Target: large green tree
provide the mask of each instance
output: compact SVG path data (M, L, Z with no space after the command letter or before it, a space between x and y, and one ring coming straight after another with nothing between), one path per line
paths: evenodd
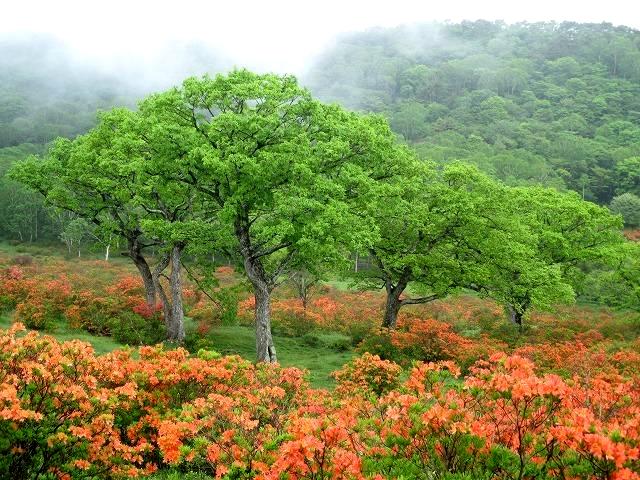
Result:
M150 245L144 237L140 221L145 212L134 204L135 189L132 172L122 166L129 161L122 153L115 153L121 146L113 143L115 139L113 126L116 117L130 114L124 111L115 110L103 116L97 127L87 134L73 140L58 138L44 158L33 156L15 165L9 172L10 177L41 193L49 205L73 212L91 223L123 237L127 243L127 254L132 260L143 279L148 305L155 305L157 295L149 265L144 255L144 249Z
M179 138L190 138L173 179L195 187L207 205L205 209L219 229L211 231L210 243L220 245L237 253L254 292L257 357L259 361L273 362L277 360L270 324L270 300L273 289L293 271L304 268L313 273L316 265L340 261L350 249L367 245L376 234L369 219L356 214L375 190L375 180L403 172L403 159L408 157L406 150L398 146L385 121L378 117L350 113L335 105L325 105L317 101L290 76L258 75L242 69L223 76L186 79L182 87L151 97L143 106L144 111L153 113L158 121L171 126ZM197 137L197 147L190 143Z
M415 163L410 174L396 177L380 185L380 194L368 206L366 214L375 220L380 236L368 250L376 268L356 274L356 280L369 286L384 286L386 293L383 327L395 328L400 309L404 306L431 302L465 288L491 283L496 273L489 265L493 259L508 259L520 255L532 265L534 258L533 252L524 240L529 238L527 230L509 215L507 188L468 165L457 164L435 171L422 163Z
M486 256L487 281L479 280L471 287L500 301L504 304L512 321L521 326L525 316L532 307L549 307L555 303L572 301L583 284L585 266L612 265L619 260L620 247L624 242L621 219L611 214L608 209L584 200L575 192L559 192L553 189L540 187L520 187L510 189L506 213L523 227L527 237L518 239L525 248L514 251L515 255Z
M43 194L48 204L71 212L100 228L102 234L122 236L127 242L127 253L139 271L144 284L148 304L154 308L158 297L162 302L169 341L183 342L184 330L180 271L181 267L181 254L187 243L190 232L184 226L192 210L193 194L187 185L175 182L166 183L164 174L172 169L177 152L162 142L163 134L156 125L142 114L125 109L115 109L101 115L98 125L88 133L73 140L59 139L44 159L33 157L16 165L10 172L11 176ZM161 250L161 257L152 268L144 250L152 246ZM170 264L171 268L168 295L162 285L161 274Z
M435 172L418 163L412 170L412 175L395 178L384 183L376 200L369 204L365 214L375 219L380 235L368 251L377 268L357 274L356 279L368 286L382 286L387 290L383 327L395 328L399 311L403 306L430 302L466 288L501 301L512 322L521 325L527 312L533 307L546 308L556 303L572 301L581 286L584 265L605 265L616 260L622 240L620 220L609 213L607 209L582 200L578 195L537 187L508 187L488 177L469 165L455 164Z

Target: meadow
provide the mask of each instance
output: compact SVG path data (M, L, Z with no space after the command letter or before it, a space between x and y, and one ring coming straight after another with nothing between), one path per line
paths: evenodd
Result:
M639 479L640 413L640 317L636 312L575 305L534 312L522 328L509 323L500 305L468 294L405 309L395 330L379 328L385 298L381 292L352 290L338 281L316 287L305 308L289 286L281 287L273 301L273 330L281 364L256 363L251 295L238 274L226 265L216 268L217 284L206 297L189 281L184 284L187 336L184 346L163 345L161 312L145 309L142 285L126 261L65 258L57 250L4 246L0 250L1 359L0 382L0 476L15 474L20 478L207 478L304 479L410 478L485 479L571 478Z

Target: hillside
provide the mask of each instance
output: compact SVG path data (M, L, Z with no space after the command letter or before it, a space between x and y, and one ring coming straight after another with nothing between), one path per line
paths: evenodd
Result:
M459 24L426 24L387 29L376 29L343 37L317 61L306 78L314 93L326 100L338 101L352 108L382 113L389 118L392 128L414 146L422 158L442 162L460 159L475 163L486 171L511 184L540 183L579 191L588 200L607 205L614 196L627 192L640 194L640 32L608 24L542 23L524 23L509 25L499 22L478 21Z

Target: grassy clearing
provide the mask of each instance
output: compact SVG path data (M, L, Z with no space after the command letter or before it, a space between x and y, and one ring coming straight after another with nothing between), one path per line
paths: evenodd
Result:
M341 341L348 338L338 334L319 334L315 336L319 341L317 345L310 345L305 338L296 338L274 335L274 339L278 353L278 358L283 366L292 366L309 370L309 380L314 388L332 388L334 383L329 373L340 368L354 356L353 351L339 351L329 346L337 341ZM223 326L215 329L210 335L213 349L225 355L238 355L250 361L255 360L255 333L253 328L242 326ZM97 354L103 354L124 346L110 337L96 336L81 330L72 328L60 321L52 330L43 333L51 335L60 341L66 341L76 339L92 344ZM10 313L2 313L0 317L0 328L8 328L12 321Z
M59 322L50 330L41 333L50 335L60 341L79 340L90 343L97 354L103 354L124 346L111 337L99 336L93 335L80 329L76 329L69 327L65 322ZM0 315L0 328L9 328L12 322L11 313L4 313Z
M310 345L305 338L274 335L274 340L279 360L283 366L293 366L309 370L309 380L314 388L330 388L334 385L329 373L340 368L354 356L352 351L338 351L329 347L333 342L347 337L336 334L316 334L319 341L317 345ZM215 350L226 355L234 354L250 360L255 360L255 333L253 328L241 326L225 326L215 328L209 337Z

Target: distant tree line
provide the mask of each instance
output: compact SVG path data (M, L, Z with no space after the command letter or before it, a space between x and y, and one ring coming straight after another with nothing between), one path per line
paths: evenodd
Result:
M615 27L609 24L547 23L522 23L507 25L502 22L475 21L456 24L433 24L405 26L392 29L377 29L344 37L316 63L306 79L314 93L324 100L339 101L350 108L386 114L394 130L415 148L421 158L444 163L461 160L476 164L484 171L511 185L540 184L575 190L586 199L605 205L621 194L640 195L640 32L626 27Z

